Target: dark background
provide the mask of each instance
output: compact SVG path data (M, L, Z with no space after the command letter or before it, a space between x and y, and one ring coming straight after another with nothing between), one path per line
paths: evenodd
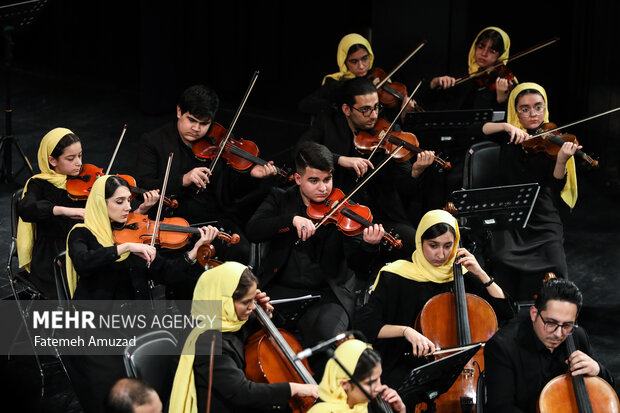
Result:
M620 106L618 70L620 35L620 3L613 0L588 1L546 1L507 3L468 0L316 2L177 1L173 2L102 0L50 0L24 25L24 15L6 16L10 9L0 9L1 26L14 25L12 56L7 56L6 36L0 43L0 58L4 62L0 77L0 106L10 108L15 138L36 169L36 154L41 137L54 127L64 126L81 136L85 163L107 166L124 123L129 127L113 168L121 174L132 170L140 135L174 118L177 95L190 84L203 83L215 89L222 101L216 120L227 128L256 69L261 74L234 131L236 136L256 141L264 159L280 161L308 125L310 117L297 111L298 101L319 87L324 74L337 72L336 51L339 40L348 33L357 32L370 39L375 55L375 65L389 71L424 39L429 43L393 77L413 88L419 80L445 74L457 77L467 73L467 53L476 34L485 26L498 26L510 34L512 55L557 35L561 41L509 64L520 82L533 81L546 88L552 122L562 125ZM620 257L620 211L615 204L620 199L619 148L620 112L569 128L588 152L600 161L601 167L595 170L578 166L579 200L573 211L563 210L569 276L581 287L586 303L578 322L587 327L600 360L620 378L620 359L617 354L620 322L620 280L617 268ZM16 148L12 145L13 175L10 182L0 183L0 258L8 254L10 195L30 177ZM36 396L37 373L30 377L21 370L23 383L30 383ZM11 296L5 283L2 298ZM6 116L0 122L5 136Z

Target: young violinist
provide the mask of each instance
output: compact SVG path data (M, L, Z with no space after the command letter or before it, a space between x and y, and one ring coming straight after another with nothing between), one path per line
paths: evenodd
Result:
M369 412L388 413L377 405L378 398L382 398L390 407L390 411L402 413L406 412L406 408L398 393L381 382L382 369L381 358L377 352L365 342L355 339L349 339L338 346L334 352L334 358L328 360L318 391L319 399L315 405L310 409L309 413L342 413L354 411L361 413ZM346 371L334 360L337 359L347 371Z
M67 128L55 128L46 134L41 141L38 151L38 163L41 173L30 178L25 184L23 194L17 205L19 219L17 235L17 245L20 267L28 271L32 282L47 299L58 298L53 273L53 259L66 248L66 236L75 223L83 221L85 201L73 199L67 190L67 178L79 176L82 166L82 145L79 137ZM157 192L145 192L145 201L137 208L144 213L158 198Z
M271 296L278 299L304 296L308 294L320 296L320 300L310 305L294 326L300 331L302 345L310 346L339 334L348 328L352 319L356 298L355 293L357 277L368 277L370 268L379 255L379 245L385 232L381 225L375 224L367 227L357 236L345 236L335 225L327 223L315 229L315 223L309 219L307 210L314 203L322 203L329 197L334 187L332 178L334 169L332 152L324 146L313 142L305 142L299 147L295 156L296 173L295 178L296 185L285 189L276 187L261 204L247 224L247 234L252 242L270 244L258 273L261 289L268 289ZM315 373L323 369L318 357L309 360Z
M341 103L338 111L320 114L314 123L300 138L300 142L311 141L323 144L333 152L334 162L337 166L334 175L335 185L345 193L353 189L359 181L372 172L375 166L380 164L387 156L385 150L379 149L370 161L355 148L354 137L361 131L373 134L379 133L373 129L377 123L382 108L375 85L367 78L355 78L344 82L341 87ZM414 248L414 228L409 207L417 198L413 195L419 192L424 170L434 162L434 152L424 151L416 155L414 163L410 161L396 162L393 158L354 195L353 200L370 208L376 221L383 224L386 229L394 229L401 237L404 246L399 250L392 250L390 257L409 257Z
M220 261L232 260L247 263L250 255L249 243L241 228L250 214L244 207L248 207L248 199L258 185L256 179L277 175L277 170L271 163L264 166L258 165L253 166L249 174L240 173L227 166L225 160L220 160L213 171L209 170L210 162L196 157L192 150L192 143L205 138L216 143L208 134L213 123L219 104L219 98L213 90L202 85L194 85L187 88L180 96L176 110L176 119L157 129L143 135L136 161L136 178L141 186L161 189L170 152L174 154L166 190L168 195L177 199L179 206L171 214L184 218L192 225L205 222L215 222L216 226L240 235L240 242L230 247L218 239L214 243Z
M489 108L499 111L506 110L506 103L510 89L517 81L513 78L509 80L493 72L490 76L494 76L494 90L477 84L475 79L469 80L460 85L455 86L456 78L448 75L438 76L431 79L426 88L434 91L445 90L442 94L433 93L424 93L431 101L428 106L434 105L433 100L443 100L438 108L447 109L478 109ZM499 61L503 61L509 57L510 39L507 33L500 28L491 26L480 31L471 45L468 56L468 74L472 74L487 69ZM425 108L427 104L425 99Z
M501 145L500 161L503 166L500 176L501 183L505 185L536 182L540 184L540 190L526 229L494 232L490 252L490 265L494 268L505 289L517 300L530 300L536 292L541 281L547 272L552 272L559 277L567 277L567 266L563 243L563 227L559 210L565 204L572 208L577 201L577 182L574 155L579 146L571 142L565 142L561 147L555 160L540 152L526 152L523 145L544 123L549 122L549 108L546 92L540 85L528 82L520 84L511 92L508 107L506 123L485 123L482 128L482 133Z
M583 297L577 286L571 281L556 278L545 282L540 289L534 304L526 316L516 318L497 332L487 343L484 349L487 393L487 405L484 411L493 412L535 412L538 398L544 386L553 378L570 370L572 376L580 375L601 377L613 386L615 381L609 370L593 358L590 342L584 328L577 326L577 318L583 302ZM568 354L566 342L569 335L573 337L576 349L574 353Z
M221 321L222 341L221 354L213 356L213 370L212 381L209 377L210 365L210 356L206 350L210 348L211 336L202 333L209 330L200 326L194 328L187 338L176 372L170 400L169 411L179 413L206 412L209 387L212 390L210 412L230 412L265 411L286 406L289 399L294 396L317 398L317 385L301 383L256 383L247 379L244 371L246 362L244 347L248 338L256 329L253 313L257 302L269 315L273 309L266 294L257 289L258 281L254 274L245 266L239 263L228 261L203 273L196 285L193 298L195 303L207 300L220 300L222 306ZM201 312L198 305L191 310L195 316Z
M198 248L214 239L218 232L215 227L199 227L200 236L191 250L182 257L167 259L160 255L155 248L140 242L115 245L113 230L124 224L131 209L129 200L131 195L127 182L119 176L106 176L99 177L93 186L85 207L84 224L76 224L70 232L67 239L66 273L70 292L74 300L103 300L112 304L112 300L134 300L149 299L149 279L168 285L183 282L191 276L190 270L195 261ZM107 391L115 380L126 375L121 356L95 356L65 356L67 368L80 403L86 412L100 412Z
M356 313L355 328L361 330L382 356L384 369L383 379L389 386L398 387L412 368L422 364L419 359L414 359L404 353L410 353L417 357L433 354L436 345L424 335L414 328L415 321L427 301L438 294L450 291L454 277L453 268L454 263L462 265L464 275L465 289L487 300L493 308L499 320L506 320L514 317L514 309L510 298L486 271L481 268L474 255L465 249L459 247L460 234L456 219L445 210L432 210L425 214L417 227L416 238L416 249L410 260L398 260L383 267L377 276L368 303Z

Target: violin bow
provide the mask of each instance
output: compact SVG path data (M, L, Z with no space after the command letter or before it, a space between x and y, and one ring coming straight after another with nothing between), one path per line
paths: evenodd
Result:
M174 154L173 152L170 152L168 161L166 169L160 197L156 217L153 228L153 233L150 244L151 247L154 247L158 234L161 214L164 201L167 184L172 161ZM151 280L149 283L150 287L153 288L153 284ZM150 268L150 263L147 263L147 268Z
M533 52L552 44L558 41L560 37L554 37L552 38L513 55L501 61L495 63L488 68L484 70L469 74L463 77L456 80L455 86L464 82L471 79L487 74L489 74L494 70L508 63L526 55Z
M417 47L390 72L386 76L381 82L376 85L377 89L379 89L386 82L412 57L428 42L424 39Z
M559 130L565 128L579 124L599 117L607 115L616 111L620 110L620 106L605 112L594 115L577 121L552 129L536 134L530 137L530 139L548 134Z
M211 164L209 168L212 173L216 164L220 158L230 137L232 131L241 113L259 75L259 71L255 71L249 86L240 105L237 110L224 138L219 146L218 151Z
M104 175L108 175L110 171L120 146L125 134L127 127L127 125L125 124L112 156Z
M210 413L211 392L212 390L213 370L214 358L216 338L216 337L215 333L212 337L211 347L209 372L207 400L207 404L206 413Z
M371 153L367 159L370 160L377 151L381 146L385 140L389 135L395 124L400 117L405 108L409 105L413 97L423 82L421 80L409 97L406 103L402 105L400 110L390 125L387 131L382 132L381 138L379 142L375 147L375 148Z

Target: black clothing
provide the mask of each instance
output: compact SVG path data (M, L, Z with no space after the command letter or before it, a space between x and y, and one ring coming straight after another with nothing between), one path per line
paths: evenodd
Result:
M392 159L363 186L351 199L355 202L368 207L373 215L373 222L382 224L387 232L395 227L403 242L403 246L400 250L394 249L390 255L392 259L402 258L409 259L415 247L415 231L408 207L419 191L422 179L415 179L411 177L411 169L412 165L410 161L398 162ZM310 128L301 136L299 144L305 141L313 141L326 146L334 155L334 186L347 195L356 186L357 177L354 171L337 166L339 156L356 157L369 157L361 154L355 149L354 136L350 129L345 116L340 110L321 113ZM373 165L377 166L386 158L385 151L379 150L371 160Z
M237 412L264 411L287 405L288 400L291 396L290 385L286 383L258 383L248 380L245 375L245 344L252 330L251 323L247 322L238 332L222 332L222 354L214 356L212 390L211 411L231 413ZM193 365L199 412L206 412L206 406L209 378L210 356L197 354ZM196 346L209 346L211 336L203 333L197 340Z
M238 173L226 165L226 160L220 159L212 172L211 181L200 193L194 184L184 188L182 184L184 174L197 167L210 167L210 160L198 160L189 146L182 141L177 129L177 125L174 121L143 135L140 142L140 149L136 162L136 179L140 187L151 189L162 187L166 167L170 152L174 154L165 195L178 199L179 207L170 211L170 215L181 217L193 224L215 221L212 225L240 235L240 242L229 248L224 242L216 239L213 244L218 254L218 258L223 261L232 260L247 264L250 250L248 241L242 231L244 222L256 206L250 202L251 196L242 199L236 198L236 194L250 194L256 186L249 174Z
M501 133L488 136L501 145L500 163L503 167L500 173L500 185L509 185L538 182L541 188L526 228L506 231L494 231L490 248L490 267L492 272L498 274L498 280L504 289L518 300L531 300L539 288L546 272L553 272L558 277L567 277L568 273L563 244L563 227L559 210L567 207L559 195L567 179L556 179L553 175L555 162L542 153L525 153L520 145L508 144L509 138L507 134Z
M462 83L444 90L439 88L435 89L430 88L431 79L423 84L419 91L417 100L423 106L425 110L457 110L480 109L491 109L494 111L506 111L507 107L507 101L500 103L497 102L497 95L495 90L491 90L483 86L479 86L474 79Z
M428 300L438 294L451 291L453 282L444 283L420 282L411 280L389 272L383 272L375 289L370 296L368 303L357 312L354 324L354 328L361 330L368 340L381 355L383 368L383 382L392 388L398 388L411 369L425 363L403 354L411 351L411 344L404 338L377 339L379 332L383 326L387 324L409 326L414 327L416 318ZM510 298L500 299L490 296L477 277L469 273L465 273L464 278L466 291L477 295L485 299L494 309L499 320L508 320L514 316L514 308Z
M528 312L528 317L517 318L497 332L487 343L484 349L487 393L487 405L484 411L505 413L514 412L535 412L538 398L541 391L548 381L557 376L566 373L567 369L565 362L568 358L565 341L551 353L544 346L535 334ZM592 351L587 334L583 328L578 328L573 335L576 348L592 357ZM613 377L609 371L599 363L600 369L599 377L603 378L613 386L614 382Z
M317 115L322 112L332 110L336 107L336 103L339 100L337 95L338 87L343 83L332 78L326 78L324 84L319 88L309 95L301 100L298 105L298 109L302 112L311 115Z
M36 178L29 181L24 197L17 203L18 213L23 221L36 224L35 238L32 253L30 279L37 288L49 299L57 298L56 286L53 273L52 260L60 253L66 249L66 243L67 235L73 226L81 221L62 215L55 216L52 209L56 206L76 208L85 208L85 201L76 201L70 198L66 190L58 188L46 180Z

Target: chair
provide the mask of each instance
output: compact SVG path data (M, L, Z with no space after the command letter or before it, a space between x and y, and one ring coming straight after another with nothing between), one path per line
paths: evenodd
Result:
M463 180L463 189L469 189L491 187L499 185L500 159L500 145L491 141L482 141L471 146L466 153L464 161Z
M124 359L125 369L128 377L139 378L149 383L157 392L165 405L167 398L171 391L174 377L173 360L178 341L174 335L168 331L164 330L155 330L136 337L135 345L126 347L124 353Z
M54 275L58 299L58 307L61 309L68 309L71 298L69 291L68 282L66 276L65 264L66 258L66 251L63 251L54 258L53 263Z
M485 378L485 371L482 371L479 375L477 383L476 396L476 413L483 413L484 409L487 399L487 392Z

